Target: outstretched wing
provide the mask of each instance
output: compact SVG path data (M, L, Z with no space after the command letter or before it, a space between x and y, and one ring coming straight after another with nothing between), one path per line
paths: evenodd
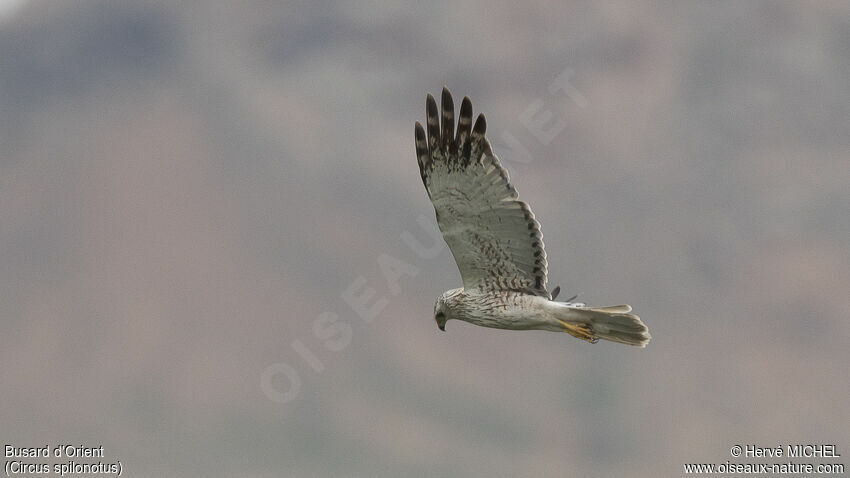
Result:
M451 95L445 87L442 93L442 122L438 116L437 105L432 95L428 95L426 104L427 122L427 134L419 122L415 126L416 152L423 182L435 209L438 225L460 271L464 287L491 290L512 290L552 298L546 289L547 264L540 226L527 204L519 200L517 191L509 181L508 173L500 164L485 136L486 122L483 114L479 115L473 127L471 101L465 96L460 107L457 134L454 134L454 107Z

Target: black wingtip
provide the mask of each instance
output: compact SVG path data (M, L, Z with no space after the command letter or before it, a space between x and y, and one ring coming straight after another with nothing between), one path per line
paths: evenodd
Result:
M466 95L462 100L461 106L460 107L459 114L461 118L468 118L470 122L469 124L471 125L472 109L471 99Z
M454 110L453 99L448 89L444 86L442 91L441 102L442 115L441 118L441 131L442 147L444 151L453 152L454 146L453 142L454 138Z
M437 119L437 114L438 112L436 100L432 94L428 93L426 99L426 116L428 120L433 119L431 118ZM430 127L430 121L429 122Z
M444 86L442 91L441 98L442 103L444 112L447 109L446 106L450 106L453 113L453 99L451 94L449 90Z
M457 124L457 137L456 142L458 146L462 148L470 134L472 123L472 105L469 97L465 96L462 101L459 111L458 123Z
M480 136L484 136L486 132L486 119L483 113L478 115L475 124L473 128L473 135Z
M436 102L433 96L429 93L426 99L426 118L429 148L432 154L436 153L440 135L439 124L439 115Z
M416 120L415 125L415 142L417 153L417 157L420 158L428 155L426 136L424 129L420 122Z
M415 145L417 160L419 166L422 179L424 184L426 173L430 166L431 161L425 133L423 126L417 121L415 124Z

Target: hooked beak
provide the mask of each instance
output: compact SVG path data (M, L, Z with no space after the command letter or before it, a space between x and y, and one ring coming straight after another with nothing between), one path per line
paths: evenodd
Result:
M445 323L441 323L443 324L438 324L438 327L440 330L445 332Z

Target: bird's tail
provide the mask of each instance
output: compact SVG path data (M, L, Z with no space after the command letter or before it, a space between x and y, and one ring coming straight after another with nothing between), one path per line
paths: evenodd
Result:
M601 339L641 347L645 347L651 338L647 327L638 316L630 313L632 309L627 305L600 307L591 307L553 303L557 306L555 317L557 322L564 327L564 331L577 338L593 343Z

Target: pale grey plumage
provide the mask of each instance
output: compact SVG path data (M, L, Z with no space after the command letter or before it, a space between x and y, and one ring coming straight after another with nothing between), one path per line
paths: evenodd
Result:
M426 131L417 121L415 129L415 144L422 180L435 209L438 225L460 271L463 287L444 293L435 304L435 317L442 330L449 319L459 319L481 326L517 330L537 329L567 332L592 343L604 339L644 347L650 338L646 327L628 306L588 307L581 303L555 302L546 287L548 267L539 224L527 204L521 200L486 138L486 119L480 114L473 125L471 101L466 96L460 106L456 136L454 132L454 105L449 91L444 87L442 94L442 113L438 114L436 102L429 93L426 103Z

